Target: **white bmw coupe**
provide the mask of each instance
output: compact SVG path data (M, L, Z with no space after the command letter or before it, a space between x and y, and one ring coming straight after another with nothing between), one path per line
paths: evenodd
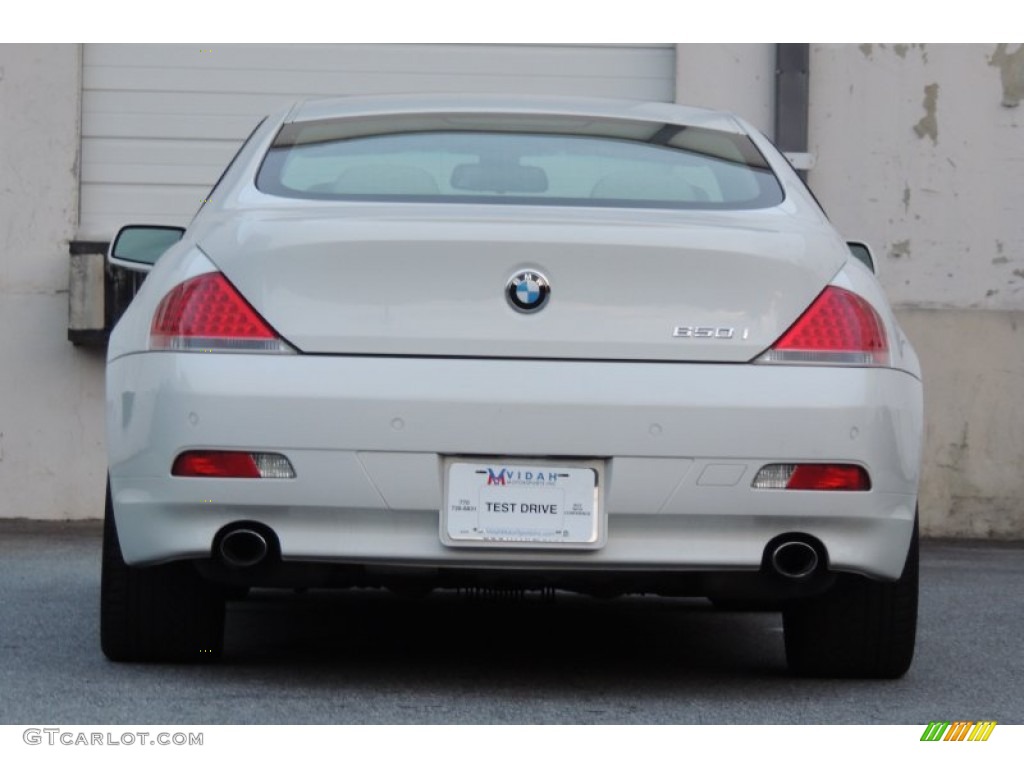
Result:
M101 632L104 654L119 661L212 659L222 650L225 600L249 587L380 587L423 594L433 589L488 588L707 597L721 605L771 607L782 612L788 666L801 675L896 677L908 670L915 643L918 578L917 497L922 437L922 387L919 363L879 286L870 254L845 243L784 157L752 127L734 116L670 105L556 98L433 96L306 101L264 120L246 141L188 228L125 226L110 247L113 264L151 272L110 337L107 369L108 491L103 553Z

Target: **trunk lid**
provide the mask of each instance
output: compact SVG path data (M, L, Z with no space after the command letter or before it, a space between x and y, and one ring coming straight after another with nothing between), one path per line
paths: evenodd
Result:
M335 204L247 212L224 218L199 238L200 246L266 320L289 342L306 353L725 362L747 362L773 343L807 307L844 263L846 250L832 229L779 210L708 212L486 206ZM537 270L550 281L550 297L543 309L527 314L515 310L505 296L508 280L523 270Z

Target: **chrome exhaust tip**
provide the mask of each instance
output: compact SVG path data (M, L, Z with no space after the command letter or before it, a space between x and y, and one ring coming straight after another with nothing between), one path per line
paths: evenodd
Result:
M815 547L804 541L796 541L790 540L778 544L772 551L770 557L771 566L776 573L791 579L803 579L814 573L818 568L820 561L819 554Z
M223 562L234 568L247 568L256 566L266 558L269 552L269 547L266 537L258 531L248 528L235 528L224 533L219 542L219 555Z

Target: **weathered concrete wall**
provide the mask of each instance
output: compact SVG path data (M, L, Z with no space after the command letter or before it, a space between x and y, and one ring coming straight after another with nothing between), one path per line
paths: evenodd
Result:
M76 350L66 340L68 308L68 241L74 237L77 222L80 76L80 47L73 45L0 45L0 330L0 517L71 518L98 516L102 507L104 475L103 414L104 407L102 355Z
M926 386L926 442L920 503L924 534L951 536L1021 538L1024 534L1024 312L947 309L899 309L900 321L921 357Z
M811 48L810 144L818 161L808 180L835 222L848 236L868 240L881 260L881 278L922 359L926 377L927 427L921 507L925 531L938 535L1024 536L1024 122L1024 45L822 45Z

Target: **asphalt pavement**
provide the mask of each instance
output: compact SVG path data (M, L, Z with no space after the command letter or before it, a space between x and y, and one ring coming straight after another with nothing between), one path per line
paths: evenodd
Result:
M248 601L229 603L225 659L216 666L110 664L98 644L100 524L0 520L0 724L31 724L460 723L706 724L857 723L925 724L932 720L991 720L1024 724L1024 542L924 541L922 547L922 595L917 652L911 671L900 681L797 680L786 673L779 614L721 612L702 600L631 598L605 601L558 594L552 599L475 597L440 593L416 602L377 592L255 592Z

